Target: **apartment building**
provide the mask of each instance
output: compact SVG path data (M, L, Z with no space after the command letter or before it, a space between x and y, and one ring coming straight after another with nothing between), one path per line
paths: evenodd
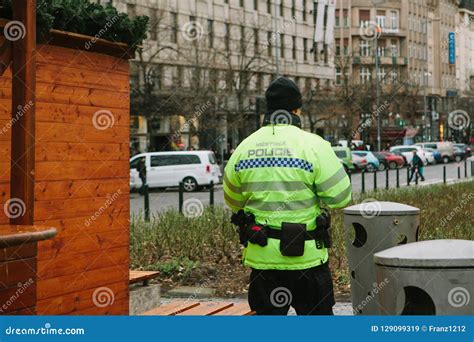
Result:
M333 1L326 1L319 11L324 10L323 25L316 29L318 18L318 2L305 0L118 0L110 2L121 11L132 15L147 15L151 18L149 36L141 52L132 63L132 87L151 86L153 94L159 94L157 102L151 109L138 106L132 115L148 117L148 145L151 150L159 150L167 148L211 148L222 153L237 146L242 140L256 129L263 113L262 99L265 89L278 74L295 79L305 94L332 87L335 79L332 31L327 29L332 24L327 18L331 16L330 5ZM195 111L185 106L181 93L186 93L197 98L207 98L201 103L200 110ZM138 149L143 145L144 134L140 134L134 146ZM205 127L206 121L211 120L211 112L213 119L213 127ZM315 32L324 38L315 44ZM171 102L171 109L163 108Z
M385 130L383 135L385 139L383 146L387 143L401 142L408 134L413 135L414 129L419 139L431 140L439 139L450 111L454 110L457 93L456 74L456 62L453 56L452 34L456 29L459 2L455 0L401 0L397 1L371 0L340 0L337 7L335 36L336 50L336 84L340 84L343 72L348 73L352 82L362 84L376 80L382 88L386 84L402 82L411 84L414 97L409 108L388 108L382 115L382 125ZM347 60L350 62L339 67L337 60ZM373 141L376 130L373 126L370 133Z
M474 94L474 0L463 0L459 6L457 21L456 40L457 38L456 51L457 87L462 97L473 96Z

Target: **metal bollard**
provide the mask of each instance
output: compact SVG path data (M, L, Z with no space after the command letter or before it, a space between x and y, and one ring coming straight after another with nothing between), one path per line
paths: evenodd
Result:
M378 182L377 177L377 171L375 171L374 174L374 191L377 191L377 185L378 187L377 180Z
M396 170L396 187L399 188L400 188L400 173L398 167Z
M150 221L150 209L149 192L149 188L148 184L145 184L144 187L144 207L145 221L148 222Z
M214 183L212 180L210 183L210 206L213 206L214 204Z
M471 177L474 177L474 161L471 161Z
M390 187L389 173L389 169L387 169L386 172L386 189L388 190Z
M179 184L179 213L181 213L183 212L184 194L184 184L185 183L181 182Z
M365 193L365 172L363 169L361 175L362 179L361 179L362 181L361 186L362 184L362 188L361 192L364 193Z
M443 168L443 183L446 184L447 184L447 169L445 165Z
M461 167L459 163L458 168L458 179L461 179Z
M381 202L366 202L344 209L344 226L351 282L352 301L354 312L359 315L376 315L381 312L376 298L367 302L367 296L375 297L374 293L379 288L375 284L376 279L375 266L373 259L374 254L399 245L415 242L417 238L420 221L420 209L399 203Z
M468 165L467 160L466 158L464 165L465 174L465 178L468 178Z
M410 186L410 169L411 168L407 167L407 186Z

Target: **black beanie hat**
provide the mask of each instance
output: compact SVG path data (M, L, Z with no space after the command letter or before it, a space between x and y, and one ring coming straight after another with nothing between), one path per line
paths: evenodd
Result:
M289 112L301 108L303 103L302 99L302 95L296 83L289 79L284 77L280 77L271 83L269 87L266 92L267 109L267 113L272 113L278 110L285 110Z

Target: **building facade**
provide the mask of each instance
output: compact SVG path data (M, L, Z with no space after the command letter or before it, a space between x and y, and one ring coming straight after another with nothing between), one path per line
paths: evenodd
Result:
M158 150L174 148L210 148L221 154L235 147L247 136L257 128L264 112L264 92L272 80L279 75L290 77L297 82L306 96L320 89L331 89L335 79L333 37L326 31L326 41L314 44L319 4L306 0L118 0L111 3L120 10L131 15L146 15L150 17L150 28L149 37L133 62L132 87L135 91L134 97L146 102L146 97L151 98L147 106L138 103L132 114L147 117L149 150ZM323 35L327 28L330 1L323 7L324 13ZM136 150L142 150L144 136L134 136ZM310 120L304 120L309 127Z
M354 84L363 84L376 81L380 94L404 88L412 95L411 100L396 101L397 95L391 94L394 101L381 111L383 130L383 145L412 141L415 133L416 139L431 140L438 140L445 137L449 113L455 109L458 95L457 66L455 55L453 50L456 46L452 38L458 27L459 17L459 0L403 0L399 1L367 0L342 0L338 2L335 37L336 41L336 84L340 86L345 72L349 74L348 79ZM360 138L375 140L376 130L373 123L366 136ZM465 60L468 51L460 51ZM365 115L371 116L371 112L362 114L362 121Z

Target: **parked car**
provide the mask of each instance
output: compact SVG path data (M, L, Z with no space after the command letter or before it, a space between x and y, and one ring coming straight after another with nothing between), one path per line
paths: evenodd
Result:
M455 160L454 149L454 144L451 142L431 142L427 143L419 143L415 145L418 146L422 148L431 148L436 150L440 152L442 156L442 161L446 164L450 162Z
M387 169L388 167L388 161L385 155L379 152L373 152L374 156L379 160L379 171L383 171Z
M333 147L333 149L337 157L341 160L344 167L347 173L353 172L355 168L352 159L351 149L344 147Z
M215 184L222 182L222 174L213 151L190 151L188 152L159 152L140 154L133 157L130 161L130 185L132 189L140 188L142 184L137 169L139 159L145 157L146 159L145 163L147 168L147 181L150 188L162 188L179 186L180 181L184 183L184 190L188 192L196 191L199 187L210 185L212 180Z
M355 155L362 157L367 159L368 164L367 167L367 171L372 172L373 172L379 169L380 165L380 163L378 159L372 152L368 151L353 151L352 154Z
M429 165L434 165L436 164L436 160L434 156L434 153L425 148L423 148L423 150L425 154L427 161Z
M434 149L428 148L424 148L425 152L428 152L432 154L434 158L436 163L440 163L444 161L443 160L442 156L440 152Z
M472 149L466 144L454 144L455 149L456 147L459 148L463 149L467 157L471 157L472 155Z
M460 162L467 158L469 158L468 157L465 150L462 148L456 146L454 147L455 155L455 161L459 163Z
M403 156L398 155L385 151L381 151L383 152L374 153L378 158L379 156L377 155L380 155L384 157L386 164L386 166L390 169L396 169L405 166L405 160Z
M355 154L352 154L353 165L354 165L356 171L360 171L365 170L367 169L368 163L367 159L364 157L359 156Z
M413 159L413 152L416 151L418 155L422 160L425 165L429 165L424 151L422 147L414 145L412 146L408 146L404 145L406 146L394 146L390 148L390 152L403 154L403 155L406 159L407 164L411 164Z

